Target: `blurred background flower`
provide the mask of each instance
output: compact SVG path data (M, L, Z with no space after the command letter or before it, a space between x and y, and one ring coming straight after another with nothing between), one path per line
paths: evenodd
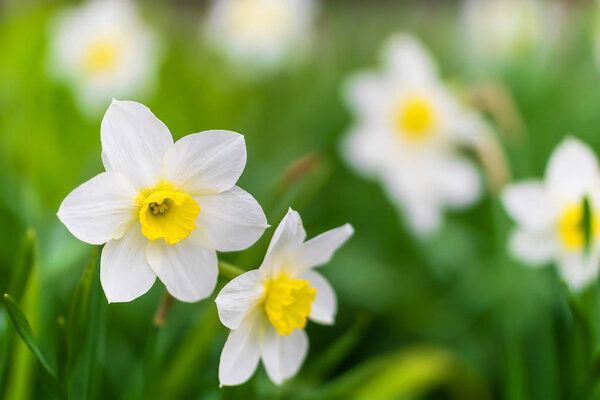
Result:
M463 207L471 204L480 196L481 184L475 165L457 152L460 146L471 146L481 141L479 137L490 134L484 124L474 112L464 107L456 97L446 89L437 76L437 67L417 39L406 35L397 35L389 39L383 50L383 71L379 73L367 73L351 78L346 96L358 120L343 145L343 150L350 164L359 170L375 176L383 182L391 199L404 209L407 220L418 233L430 233L440 228L444 209Z
M94 0L77 6L72 6L56 14L50 28L50 73L57 78L69 84L77 97L76 101L85 111L94 112L94 117L106 108L112 98L123 98L147 94L154 86L160 53L160 41L156 34L143 22L134 3L128 0Z
M239 69L251 72L259 72L252 69L271 69L290 58L297 57L308 43L311 35L310 28L312 24L315 5L314 0L213 0L207 19L202 25L202 30L226 57L239 64Z
M294 13L307 23L258 23L258 33L270 32L264 43L286 43L283 52L269 50L266 64L230 56L229 37L211 28L215 2L155 0L117 3L76 0L0 0L0 291L11 293L0 303L0 397L10 399L44 399L67 388L71 398L268 399L585 399L598 397L596 352L600 343L600 291L595 279L578 292L565 287L557 262L551 268L531 269L507 250L514 224L497 194L509 178L518 183L543 176L551 155L568 133L581 140L597 155L600 144L600 76L595 52L598 3L587 1L535 2L542 11L558 3L560 19L541 12L541 22L530 22L525 49L500 57L481 55L471 40L503 41L495 31L466 35L465 3L455 0L393 1L321 0ZM279 386L273 384L262 366L243 386L219 388L219 356L228 335L212 299L231 277L220 277L214 296L194 304L162 301L165 289L159 281L143 296L129 303L108 305L101 291L97 249L76 240L55 216L59 205L71 190L102 171L100 132L101 117L113 97L145 103L169 128L175 141L188 133L214 129L228 129L244 135L249 160L238 184L256 197L272 227L248 250L218 254L219 260L249 271L260 265L276 225L291 207L301 213L308 238L349 221L355 229L354 236L321 271L339 298L335 326L306 325L311 345L299 374ZM419 237L411 226L399 222L396 198L387 196L388 185L361 173L340 151L340 144L361 124L366 108L349 107L342 94L350 76L369 69L383 83L389 82L379 58L386 41L400 31L420 41L433 60L437 72L426 93L432 104L451 103L475 132L492 131L466 142L450 141L451 151L434 150L464 164L478 179L459 213L445 205L439 230ZM93 46L83 43L106 16L103 7L120 9L108 25L124 27L118 46L132 46L125 56L127 81L119 76L90 78L80 68ZM33 331L28 342L37 352L30 352L12 325L19 308ZM55 64L58 33L68 25L67 42L80 46ZM437 192L458 181L418 179L415 183ZM385 132L392 133L389 122L377 108L367 114L388 124ZM61 24L90 9L83 22ZM484 29L495 23L490 15L479 20ZM501 46L492 44L482 50L500 53ZM293 34L277 32L276 28L294 28ZM250 11L241 18L251 27Z

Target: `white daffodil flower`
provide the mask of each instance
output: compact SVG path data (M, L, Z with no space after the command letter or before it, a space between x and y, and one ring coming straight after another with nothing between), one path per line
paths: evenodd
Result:
M207 131L186 136L174 143L168 128L145 106L135 102L114 100L101 122L102 159L106 172L100 173L71 192L62 203L57 215L75 237L85 242L97 245L106 243L102 252L100 278L109 303L130 301L149 291L157 275L172 296L182 301L193 302L209 296L215 287L218 273L216 251L235 251L247 248L260 237L268 225L261 207L252 196L235 185L245 166L246 150L243 136L229 131Z
M434 62L416 39L406 35L395 35L386 45L383 53L384 69L380 72L366 72L351 78L345 94L357 120L342 145L342 151L349 164L368 176L379 178L383 183L389 195L399 207L404 209L406 217L415 230L420 233L428 233L437 229L441 223L443 210L448 207L457 208L466 206L478 199L481 189L480 179L475 165L456 151L459 146L475 146L490 132L484 122L474 113L461 107L439 80Z
M256 369L260 358L263 362L270 379L278 385L298 372L307 352L308 340L304 328L308 319L324 324L333 324L336 311L336 298L332 286L312 268L329 262L333 254L354 232L349 224L333 229L305 242L306 234L298 213L290 209L275 231L264 260L259 269L247 272L230 281L222 290L216 299L220 320L231 331L221 354L219 370L220 385L238 385L248 380Z
M541 265L556 260L562 276L572 289L580 289L597 277L600 260L600 176L597 159L590 148L576 138L566 138L556 149L551 156L547 167L544 181L532 180L509 185L502 194L503 203L509 215L517 222L518 227L512 235L509 247L515 256L528 264Z
M467 36L471 44L479 52L487 57L504 57L527 50L531 50L540 38L543 23L540 5L537 0L465 0L463 6L463 13Z
M155 81L159 59L160 45L158 38L140 19L133 2L125 0L92 0L79 7L66 10L58 15L51 28L50 59L51 73L59 79L69 84L75 92L78 102L86 112L92 114L107 106L113 97L129 97L135 95L144 95L150 91Z
M468 49L478 60L497 62L511 59L517 56L539 50L548 50L559 36L565 17L565 11L559 2L551 0L546 1L532 0L464 0L462 11L465 41Z
M206 27L209 38L219 46L227 56L246 65L248 63L270 65L276 64L305 42L312 22L314 10L314 0L213 0Z

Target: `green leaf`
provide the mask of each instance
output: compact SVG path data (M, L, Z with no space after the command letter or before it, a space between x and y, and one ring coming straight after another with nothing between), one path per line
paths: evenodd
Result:
M13 293L18 301L22 300L25 294L26 289L31 277L31 272L34 268L36 263L36 238L34 229L29 229L24 236L17 252L13 269L12 277L9 286L10 293ZM7 375L5 372L9 364L13 342L13 334L11 330L6 330L0 341L0 395L3 384L3 380ZM2 314L5 310L0 310Z
M3 301L7 309L9 315L17 332L23 341L36 358L45 374L48 378L54 390L56 390L55 394L63 398L65 395L58 382L55 373L46 360L41 351L34 337L33 332L27 319L13 298L8 294L3 294Z
M186 394L189 394L191 388L197 381L197 377L201 370L197 369L207 364L211 351L211 347L214 343L216 334L221 326L215 307L205 307L204 314L187 334L178 341L177 347L173 348L171 352L172 356L164 362L162 370L160 383L157 392L161 395L156 395L157 398L184 398Z
M414 346L399 351L374 358L365 362L336 380L324 388L319 398L368 399L372 400L387 399L418 399L444 384L451 387L453 393L458 393L454 398L481 400L490 398L489 394L483 385L480 377L474 374L449 351L432 346Z
M100 286L99 271L100 255L95 258L95 266L93 269L89 264L84 275L82 282L90 281L90 288L81 291L89 290L89 308L89 315L84 314L86 307L75 306L83 312L81 313L73 311L72 315L83 319L78 323L73 322L77 328L73 331L78 331L85 328L85 333L86 339L77 344L76 346L81 346L81 360L75 362L76 367L70 379L71 383L71 394L73 398L81 398L92 399L97 398L97 394L100 389L100 365L103 354L101 350L105 340L105 307L106 303ZM87 273L91 271L91 277L89 278ZM84 287L88 284L80 284L80 287ZM81 299L86 295L82 294L79 298ZM71 321L75 320L71 317Z
M581 228L584 235L584 245L585 253L589 254L590 249L592 240L593 218L590 202L588 196L585 196L582 203L583 215L581 221Z
M354 325L340 337L310 365L310 369L307 370L308 380L315 380L322 379L329 375L349 354L356 346L363 336L365 331L369 324L371 319L369 315L365 313L361 313L357 315Z
M14 266L12 279L9 287L9 291L17 301L20 301L24 292L31 272L36 262L36 236L34 230L30 228L27 231L22 241L16 256L16 261Z
M73 294L70 305L65 329L68 354L65 369L65 377L70 378L74 369L78 356L80 355L88 336L90 316L90 299L91 289L94 278L94 274L96 267L99 262L99 254L98 247L94 247L88 263L85 269L82 277Z

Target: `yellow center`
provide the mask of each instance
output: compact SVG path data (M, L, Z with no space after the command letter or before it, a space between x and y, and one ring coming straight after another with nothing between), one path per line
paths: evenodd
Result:
M431 104L426 98L420 97L414 97L401 101L397 106L394 113L394 125L397 131L408 138L414 140L422 140L429 136L435 123L435 113Z
M311 287L308 281L300 279L291 279L285 274L280 274L277 278L270 280L265 287L265 293L264 308L268 318L276 330L281 335L289 335L296 328L302 329L306 326L307 318L311 311L311 305L316 295L316 289Z
M586 236L585 232L589 229L590 235L593 238L597 237L600 232L600 220L596 215L592 215L587 223L584 219L584 207L581 203L566 207L566 208L561 217L558 224L559 237L566 248L572 250L579 250L583 248L585 244ZM586 228L585 223L592 225L587 227Z
M168 245L174 244L188 237L191 231L195 229L195 221L200 211L199 205L190 195L186 193L168 190L154 190L142 200L139 217L141 225L142 234L151 240L164 239Z
M111 69L116 63L119 51L118 43L111 40L100 40L91 44L87 51L84 61L84 70L90 74L96 74Z

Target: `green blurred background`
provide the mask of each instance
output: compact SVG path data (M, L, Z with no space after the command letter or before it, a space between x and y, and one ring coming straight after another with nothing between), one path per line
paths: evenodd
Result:
M247 80L202 41L198 32L209 3L189 1L148 1L140 4L144 17L164 40L164 59L154 94L144 98L129 98L146 104L168 126L175 138L207 129L229 129L245 134L249 161L239 184L257 198L274 227L290 205L301 212L309 237L349 221L357 233L322 270L338 293L339 311L335 326L308 325L311 348L300 375L279 387L271 384L261 366L251 381L239 387L218 389L218 359L228 331L218 321L213 298L194 304L175 303L163 328L154 328L151 320L165 288L158 281L149 293L130 303L108 305L100 287L96 269L88 292L85 325L70 334L72 312L87 264L94 265L92 247L76 240L55 217L60 202L73 188L101 171L100 114L82 115L70 88L47 77L48 23L63 1L0 0L0 292L11 292L30 322L42 352L56 373L73 368L72 398L183 399L571 399L600 398L595 388L600 372L596 356L600 341L598 284L575 297L560 283L554 268L530 269L513 260L505 250L511 224L494 193L487 193L470 211L448 214L444 229L430 238L414 238L378 183L356 176L339 157L339 141L354 119L344 105L341 88L349 73L379 65L380 46L390 34L401 31L417 34L439 62L443 77L462 92L489 82L502 87L524 122L524 128L512 133L489 114L505 150L514 179L542 176L549 153L567 133L580 137L596 149L600 149L600 70L593 59L598 7L593 1L564 1L564 19L551 50L522 52L492 65L479 63L468 50L459 1L323 1L316 15L312 44L304 60L281 68L264 78ZM0 396L9 399L52 399L52 388L42 368L17 336L4 308L0 308ZM221 258L249 270L259 265L274 228L270 228L256 245L241 254L221 254ZM65 367L65 347L80 339L79 355ZM33 242L35 258L30 276L20 273L28 268ZM25 236L28 227L35 229L35 241Z

